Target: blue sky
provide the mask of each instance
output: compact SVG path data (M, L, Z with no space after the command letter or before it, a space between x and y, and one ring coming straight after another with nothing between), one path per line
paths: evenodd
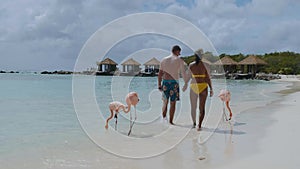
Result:
M259 54L278 51L289 51L300 52L300 36L299 32L300 22L300 0L193 0L189 1L179 0L155 0L151 1L141 0L47 0L40 1L32 0L1 0L0 5L0 49L1 55L0 70L32 70L36 71L49 70L73 70L74 65L81 49L90 36L101 27L110 22L120 17L136 13L145 12L160 12L172 14L183 18L189 21L199 28L211 41L219 53L230 53ZM109 52L112 58L119 60L141 49L154 48L160 48L168 51L171 45L175 43L181 44L173 40L167 41L165 37L157 41L157 37L143 37L145 38L132 38L125 43L121 43ZM183 54L188 55L193 52L187 49L183 49ZM147 43L139 43L144 41L147 38Z
M252 0L235 0L236 5L240 7L240 6L244 6L250 3L251 3Z

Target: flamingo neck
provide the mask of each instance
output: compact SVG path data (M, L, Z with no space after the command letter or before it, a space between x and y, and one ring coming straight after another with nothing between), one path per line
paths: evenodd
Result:
M126 111L126 107L124 110L125 113L128 113L131 109L131 105L129 104Z

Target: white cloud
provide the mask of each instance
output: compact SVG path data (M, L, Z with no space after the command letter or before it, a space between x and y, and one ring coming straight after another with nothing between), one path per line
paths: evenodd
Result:
M285 50L294 51L299 51L300 38L299 34L295 33L299 30L300 25L300 21L298 20L290 20L286 21L278 21L276 25L280 25L281 26L268 25L261 35L249 40L249 41L245 44L249 46L248 50L249 54L252 51L257 51L263 53L267 52L282 51L287 51Z
M271 0L252 0L252 2L248 7L250 8L250 12L255 12L255 14L264 15L274 16L279 15L284 11L287 6L291 1L292 0L275 0L277 1Z
M244 8L240 8L232 1L217 0L219 1L205 0L198 0L192 8L188 8L184 6L181 6L177 4L173 4L172 8L167 8L166 11L170 12L185 18L191 21L201 29L210 39L217 48L222 52L226 51L227 52L237 48L236 44L234 44L232 40L234 35L240 32L240 30L245 23L246 22ZM175 10L177 12L171 12Z
M0 46L1 58L0 69L47 69L51 70L62 69L72 69L76 58L81 48L87 39L97 30L102 26L117 18L130 14L138 12L154 11L171 13L184 18L190 21L202 30L211 40L219 52L236 53L260 53L285 50L300 52L299 45L300 34L298 32L300 16L299 14L300 2L296 0L253 0L245 5L239 6L235 4L235 0L195 0L193 4L188 4L183 1L179 3L174 0L161 1L159 0L152 1L138 0L126 1L128 0L113 1L105 0L47 0L43 1L29 0L25 1L19 0L2 0L0 3ZM130 52L135 49L139 50L144 47L162 47L164 50L168 44L165 40L154 39L149 39L146 44L138 43L132 46L128 46Z

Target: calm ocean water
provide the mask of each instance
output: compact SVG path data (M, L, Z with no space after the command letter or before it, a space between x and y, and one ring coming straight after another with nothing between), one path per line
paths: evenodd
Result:
M3 162L13 156L15 158L22 158L21 155L34 153L49 152L52 147L63 142L67 142L71 140L79 140L86 137L80 126L74 109L72 97L72 76L68 75L48 75L26 74L0 74L0 125L0 158ZM97 102L105 117L109 115L107 108L108 103L112 101L116 94L128 88L129 91L137 91L141 100L138 106L138 111L145 112L152 110L157 111L153 115L160 116L161 96L154 92L157 87L157 77L113 77L97 76L95 82L95 89ZM234 106L245 102L262 103L266 103L278 98L279 95L271 92L282 88L283 84L269 81L244 80L240 81L237 80L233 81L226 81L226 85L232 94L232 100L231 104ZM213 80L213 86L216 94L225 85L223 80ZM55 151L50 154L55 155Z

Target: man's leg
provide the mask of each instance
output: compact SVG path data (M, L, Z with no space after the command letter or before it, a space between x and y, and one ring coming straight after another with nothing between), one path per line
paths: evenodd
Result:
M164 99L163 101L162 114L163 118L166 118L167 112L168 103L168 99Z
M176 101L171 101L170 104L170 122L169 120L170 124L172 124L173 126L174 122L173 124L173 119L176 107Z

